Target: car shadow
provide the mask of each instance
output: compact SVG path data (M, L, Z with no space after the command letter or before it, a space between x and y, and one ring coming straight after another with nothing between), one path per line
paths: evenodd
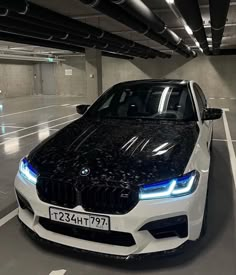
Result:
M32 244L38 246L38 249L41 249L43 253L52 253L65 258L72 258L79 263L80 262L91 263L97 265L104 266L130 272L135 271L135 273L145 271L176 268L175 267L184 265L195 260L203 251L207 253L208 250L214 249L214 245L220 237L225 228L233 222L234 216L233 209L234 209L233 186L233 181L230 168L230 164L226 144L222 142L213 144L212 157L209 178L209 184L207 230L205 236L197 242L188 242L183 249L179 250L176 254L163 256L156 254L136 260L132 260L124 261L112 258L108 258L88 253L81 253L59 246L51 246L43 243L32 241ZM231 242L235 242L233 238Z

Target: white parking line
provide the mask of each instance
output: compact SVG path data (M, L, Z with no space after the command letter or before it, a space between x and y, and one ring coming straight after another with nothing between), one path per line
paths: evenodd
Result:
M213 141L215 141L226 142L228 140L224 139L213 139Z
M213 141L226 142L228 141L225 139L213 139ZM235 144L236 140L232 140L233 144L234 142Z
M14 210L2 218L0 220L0 227L7 223L9 221L13 218L18 214L18 208Z
M44 122L31 126L27 127L23 129L18 130L8 133L0 135L0 137L3 137L14 134L15 133L19 132L33 128L46 124L56 121L69 117L77 115L78 117L78 114L74 113L76 114L72 114L67 116L62 117L52 120L51 120Z
M235 189L236 187L236 158L233 144L231 136L227 119L226 112L227 111L229 111L229 109L223 109L223 120L226 136L227 143L229 154L231 164L231 168L235 185Z
M14 126L8 125L0 125L0 127L10 128L17 129L25 129L25 127Z
M63 269L61 270L52 271L49 275L64 275L67 271Z
M0 143L0 145L3 145L9 142L12 142L12 140L18 140L34 135L45 131L45 129L43 129L36 131L19 137L14 137L6 140ZM69 120L65 122L49 127L47 128L50 129L64 124L69 123L77 119L78 118L70 120Z
M49 105L51 106L47 106L33 109L22 111L14 113L7 114L3 115L0 116L0 118L5 117L11 116L24 113L35 111L39 110L44 109L55 107L57 107L60 105Z

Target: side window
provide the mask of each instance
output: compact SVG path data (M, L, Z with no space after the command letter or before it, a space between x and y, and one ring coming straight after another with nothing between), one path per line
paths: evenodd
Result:
M203 103L204 103L204 107L207 108L207 101L205 96L201 88L196 84L196 87L198 91Z
M197 88L196 84L193 85L193 86L196 97L198 104L201 118L203 114L203 112L204 110L206 106L205 106L203 101Z

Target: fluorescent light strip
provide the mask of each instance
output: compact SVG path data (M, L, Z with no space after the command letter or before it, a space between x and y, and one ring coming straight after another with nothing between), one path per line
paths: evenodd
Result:
M191 28L187 25L184 26L186 31L189 35L193 35L193 32Z

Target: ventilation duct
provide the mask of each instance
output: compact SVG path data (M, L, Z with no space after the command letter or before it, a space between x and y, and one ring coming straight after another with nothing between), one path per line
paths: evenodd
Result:
M189 27L190 27L193 33L193 34L199 43L204 53L204 54L209 55L209 49L205 31L202 20L201 13L199 6L198 0L175 0L175 4L184 19Z
M37 57L21 55L2 54L0 52L0 61L1 59L8 60L18 60L23 61L40 62L45 62L56 63L60 62L65 61L65 59L51 58L41 57Z
M78 41L84 41L85 38L88 42L90 41L107 44L125 49L130 49L128 48L136 49L142 52L147 52L148 49L152 54L163 58L171 57L171 55L166 54L137 43L133 41L118 36L112 35L106 32L107 36L112 36L111 39L97 38L94 36L86 35L79 33L77 28L71 29L65 26L57 25L51 23L49 24L37 19L24 16L17 14L13 12L10 12L7 17L0 17L0 25L9 26L13 25L22 30L26 29L24 28L30 29L40 34L47 34L55 38L62 39L66 41L71 41L69 40Z
M177 34L170 30L162 20L155 14L151 11L151 9L140 0L108 0L111 2L122 7L123 9L133 16L138 20L139 20L148 27L148 30L152 30L153 31L166 40L168 44L174 45L176 51L179 53L183 52L185 55L192 56L192 57L196 55L183 41ZM168 47L172 49L174 48L170 47Z
M116 58L121 59L131 60L135 58L123 55L117 54L106 52L102 52L102 55L108 57Z
M32 32L28 30L19 30L16 28L1 26L0 24L0 31L2 32L15 34L20 35L36 38L45 40L49 40L52 38L46 34L40 34Z
M71 29L66 26L62 26L51 23L46 22L22 15L15 12L9 11L6 16L0 16L0 21L2 25L10 26L14 26L18 28L24 29L33 27L34 31L40 33L48 33L52 34L56 37L62 39L67 37L69 33L70 33L77 36L81 38L87 39L91 37L91 35L90 34L86 34L83 32L81 32L77 29L76 31Z
M149 10L147 6L140 1L139 0L131 1L132 3L126 1L94 0L81 0L81 2L94 8L100 12L107 15L125 25L138 32L143 34L149 38L185 56L186 57L192 56L193 54L190 48L186 46L178 36L173 32L166 28L165 24L161 21L162 26L163 27L159 26L160 34L156 33L156 27L150 26L148 19L149 19L148 15L142 13L143 6L149 11L149 15L151 12L151 17L157 20L154 22L160 22L160 19ZM143 5L140 9L140 2ZM122 5L120 7L116 5Z
M68 36L67 39L62 40L55 38L49 34L48 35L40 33L35 33L34 34L33 29L27 28L29 30L18 30L17 28L2 26L0 21L0 31L10 34L20 35L28 37L46 40L50 40L50 41L58 43L62 43L62 42L76 46L78 46L94 48L101 50L106 50L110 52L114 52L121 53L136 57L147 58L155 58L156 56L154 51L148 50L142 51L135 48L121 48L116 46L110 45L101 41L91 40L81 39L83 38L72 37ZM1 17L0 20L1 22Z
M209 0L210 8L210 18L211 24L212 38L213 54L216 55L220 53L220 47L223 35L228 13L230 2L230 0L223 0L217 1L213 0Z
M9 9L7 16L12 19L21 20L27 22L38 22L38 26L47 27L51 26L59 31L66 31L68 43L71 43L69 37L72 33L75 34L81 38L88 39L88 47L91 43L90 39L92 39L92 45L96 41L111 43L111 47L114 47L108 51L112 51L116 52L117 50L114 46L126 48L125 50L119 50L119 53L128 53L133 56L136 54L133 52L142 52L137 55L139 57L152 58L158 56L164 58L171 56L168 54L162 53L158 51L145 46L109 33L100 29L70 18L65 16L41 7L29 2L25 5L25 9L24 16L17 14L11 11L18 11L20 10L16 7L13 8L15 1L12 0L8 1L4 1L0 0L0 7ZM109 50L107 48L103 48L104 52ZM25 1L19 1L23 4ZM82 42L85 44L85 41Z
M42 40L38 39L29 37L20 36L15 34L11 34L5 33L0 31L0 39L4 41L26 44L35 46L39 46L43 47L59 49L64 50L68 50L74 52L80 52L84 53L85 51L85 49L78 46L74 46L69 44L60 43L52 42L54 41Z
M6 8L10 10L16 11L17 12L23 14L25 13L28 7L28 5L26 1L27 0L1 0L0 3L0 8L2 9Z
M25 37L14 34L9 34L2 32L0 32L0 36L1 40L19 43L31 45L36 46L59 49L64 50L68 50L74 52L80 52L84 53L85 49L80 47L69 44L65 44L57 42L51 41L42 40L34 38L29 37ZM102 51L102 55L107 56L117 57L125 59L133 59L134 55L133 57L129 55L123 54L118 54L106 52Z

